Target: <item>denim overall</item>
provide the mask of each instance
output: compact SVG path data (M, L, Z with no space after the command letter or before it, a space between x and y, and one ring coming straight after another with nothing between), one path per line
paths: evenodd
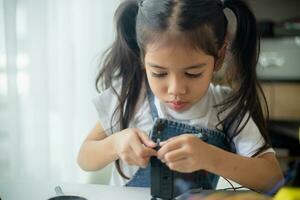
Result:
M172 199L181 194L191 189L215 189L219 178L217 175L202 170L191 173L181 173L170 170L167 166L155 157L152 157L149 165L145 168L140 168L126 185L126 186L137 187L151 187L151 196L164 199ZM195 136L208 143L228 151L235 152L234 145L229 143L225 133L219 131L206 128L200 128L177 122L166 119L158 118L158 113L154 103L154 96L148 87L147 93L151 111L152 118L154 119L154 125L150 133L151 139L155 142L160 141L164 141L170 138L184 134L194 134Z

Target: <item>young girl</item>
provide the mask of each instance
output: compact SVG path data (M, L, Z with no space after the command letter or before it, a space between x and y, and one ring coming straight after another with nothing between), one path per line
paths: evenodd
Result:
M117 8L116 17L117 38L107 53L96 83L104 83L105 90L94 101L99 114L99 120L91 131L82 145L78 158L79 165L85 170L99 170L115 160L116 164L112 170L111 185L149 186L149 182L140 182L136 179L142 180L149 179L149 173L136 174L141 170L147 167L150 157L156 157L166 164L172 170L184 173L202 170L230 179L246 187L260 191L267 191L282 179L282 174L267 135L262 106L266 103L256 75L256 66L259 49L259 39L257 34L255 18L245 3L240 0L143 0L126 0ZM156 144L149 135L156 118L162 119L196 128L208 128L207 136L214 138L213 133L217 132L224 135L231 145L229 151L209 143L187 131L160 142L160 149L155 151ZM228 21L224 13L225 8L229 9L235 14L237 21L237 29L233 41L228 41L227 30ZM214 76L222 67L228 76L223 78L230 81L231 88L212 84ZM229 49L234 61L234 65L224 68L223 63L225 54Z

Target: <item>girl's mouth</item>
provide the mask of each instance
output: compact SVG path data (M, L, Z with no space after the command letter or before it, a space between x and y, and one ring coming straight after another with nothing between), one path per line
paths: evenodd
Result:
M184 109L188 104L187 102L177 101L169 101L171 102L167 102L168 106L172 109L176 111L180 111Z

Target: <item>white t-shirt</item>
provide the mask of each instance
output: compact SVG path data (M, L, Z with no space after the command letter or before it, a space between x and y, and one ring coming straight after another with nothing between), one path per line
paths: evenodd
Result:
M206 127L214 130L219 121L217 117L218 110L213 106L220 103L227 97L231 90L227 87L210 84L209 88L205 96L198 102L189 109L180 113L174 111L160 103L159 99L155 98L155 104L158 112L159 118L164 118L188 124L193 126ZM95 105L99 115L99 121L108 136L117 131L120 131L120 127L118 122L118 115L111 121L113 113L118 103L118 99L112 89L107 89L98 95L94 100ZM252 119L250 119L242 131L233 139L236 149L236 153L243 156L250 157L257 152L258 149L264 144L264 140L258 128ZM133 118L129 123L129 127L139 128L148 134L153 126L153 121L147 96L146 88L144 83L141 91ZM124 185L129 181L120 176L114 164L110 181L110 185L115 185L119 186ZM140 167L134 166L130 166L121 161L120 163L122 170L127 176L132 177L138 169ZM262 153L271 152L275 152L271 147ZM113 128L111 130L111 122L113 123ZM119 84L116 88L120 88Z

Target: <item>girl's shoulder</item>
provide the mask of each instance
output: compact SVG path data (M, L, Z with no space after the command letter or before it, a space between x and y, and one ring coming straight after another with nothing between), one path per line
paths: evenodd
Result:
M93 99L94 104L96 104L96 106L105 106L106 108L115 107L119 105L119 101L121 92L121 86L122 82L120 81L116 81L113 85L113 86L103 90ZM145 105L145 101L147 97L147 95L146 88L144 83L142 83L142 86L139 94L138 99L136 106L136 111L144 107ZM99 103L103 103L100 105L99 104Z
M112 86L101 91L94 97L93 102L97 110L101 109L102 113L103 111L103 110L108 112L108 110L112 110L113 109L117 106L119 97L118 97L120 93L121 89L121 83L117 82Z
M101 124L104 128L108 134L110 134L114 131L120 130L119 118L120 114L120 110L117 109L120 103L119 98L121 91L121 82L116 82L113 86L102 91L93 99L93 102L97 111L98 115L98 119ZM137 123L141 120L138 119L143 119L141 116L147 111L149 110L148 105L146 100L147 96L146 95L146 91L144 85L143 86L140 92L137 103L135 107L134 114L133 118L131 122ZM129 126L133 125L130 122Z
M118 94L120 90L118 90L118 87L111 87L103 90L94 97L92 101L96 109L98 116L98 120L108 135L115 131L117 131L119 128L118 124L115 123L118 121L118 115L114 115L116 109L119 103L118 99ZM112 131L112 127L114 127L114 131ZM112 125L111 121L112 122L114 123Z

